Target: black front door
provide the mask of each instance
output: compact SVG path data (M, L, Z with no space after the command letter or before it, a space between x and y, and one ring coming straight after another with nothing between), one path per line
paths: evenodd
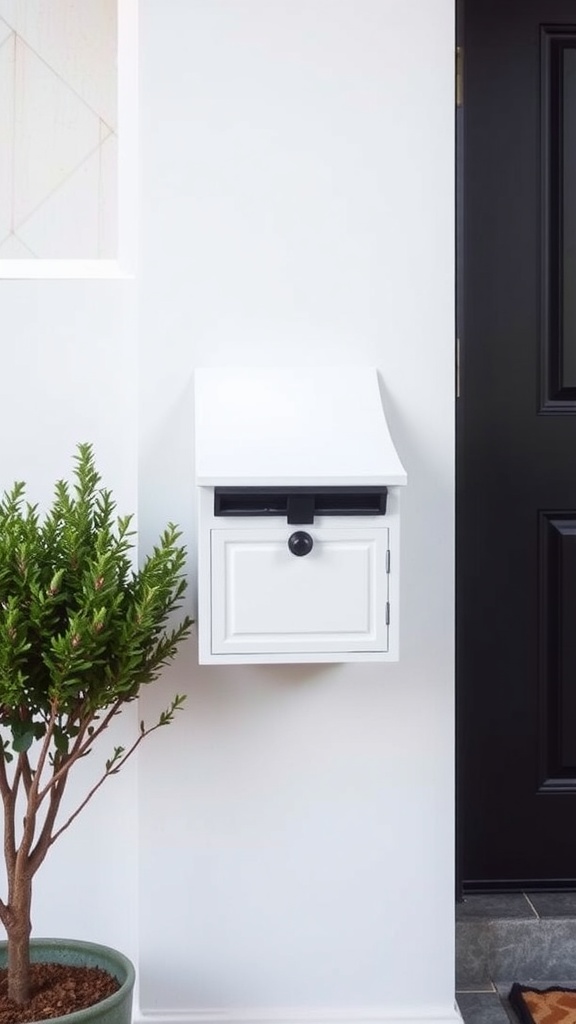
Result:
M576 0L464 0L461 40L465 54L460 174L463 198L460 243L461 370L458 409L458 544L457 619L460 873L465 886L576 885Z

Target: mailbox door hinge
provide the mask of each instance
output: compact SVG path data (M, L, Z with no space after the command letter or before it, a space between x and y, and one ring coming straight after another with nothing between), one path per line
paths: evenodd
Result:
M385 570L387 574L390 574L390 568L391 560L390 549L387 549L386 554L385 566Z
M390 623L390 603L386 601L385 616L385 620L387 627Z
M464 73L464 54L463 47L457 46L455 54L455 102L457 110L463 106L464 98L464 83L463 79Z

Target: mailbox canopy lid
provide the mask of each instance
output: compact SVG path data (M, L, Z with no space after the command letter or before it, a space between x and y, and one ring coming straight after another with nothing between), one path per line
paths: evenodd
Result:
M376 368L344 365L340 367L258 368L202 368L195 371L196 479L199 486L400 485L406 484L406 474L390 436L381 401Z

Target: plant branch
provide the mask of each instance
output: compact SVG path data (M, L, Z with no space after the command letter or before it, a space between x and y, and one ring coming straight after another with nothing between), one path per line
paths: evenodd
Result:
M4 810L4 854L7 872L9 879L14 867L16 856L15 831L15 812L16 792L9 787L5 769L4 759L2 757L2 768L0 768L0 777L3 776L7 786L2 786L2 798Z
M11 786L9 781L6 766L6 760L5 756L0 756L0 789L4 810L4 857L9 883L12 877L15 867L17 854L15 817L16 803L22 770L21 757L24 755L19 755ZM10 909L0 901L0 920L4 921L2 914L2 906L8 915Z
M11 789L15 800L18 793L23 770L22 759L25 755L19 753L16 765L12 782L12 786Z
M143 740L146 737L166 723L162 721L158 721L155 725L148 728L142 728L138 737L127 751L119 758L111 763L102 776L89 792L74 812L52 837L49 845L52 845L61 834L67 829L109 777L118 773L135 751Z
M29 795L33 780L33 774L27 753L23 753L19 755L18 762L18 767L20 768L25 790L27 796ZM14 787L14 788L16 792L16 787Z
M6 769L6 760L1 749L0 751L0 796L4 799L11 794L11 790Z
M36 769L27 796L26 812L22 837L16 853L15 865L17 870L22 861L27 861L35 835L37 815L41 800L39 793L39 786L41 777L49 752L57 714L57 702L52 700L50 714L45 735L42 741ZM22 772L20 757L15 772L15 777ZM13 786L13 795L15 799L16 795Z
M49 806L40 835L34 847L31 851L29 857L29 864L32 876L36 872L42 863L53 841L51 834L58 812L65 789L68 776L66 775L56 786L51 789L50 794Z
M119 711L124 702L122 698L118 698L97 727L85 740L87 730L94 719L91 715L84 721L70 753L64 759L61 766L53 774L39 794L39 801L43 800L49 791L63 778L67 775L70 769L75 762L89 752L94 742L109 725L113 718Z
M57 701L52 700L50 706L50 713L47 724L46 731L42 743L36 769L28 797L28 801L37 800L39 805L43 798L39 790L43 770L49 753L54 731L57 715L58 706Z

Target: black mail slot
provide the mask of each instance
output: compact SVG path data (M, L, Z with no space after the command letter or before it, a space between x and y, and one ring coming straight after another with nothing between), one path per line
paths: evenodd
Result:
M287 488L275 487L264 488L254 487L215 487L214 516L277 516L286 517L289 524L294 525L312 524L315 516L363 516L386 515L387 488L382 486L345 487L291 487Z

